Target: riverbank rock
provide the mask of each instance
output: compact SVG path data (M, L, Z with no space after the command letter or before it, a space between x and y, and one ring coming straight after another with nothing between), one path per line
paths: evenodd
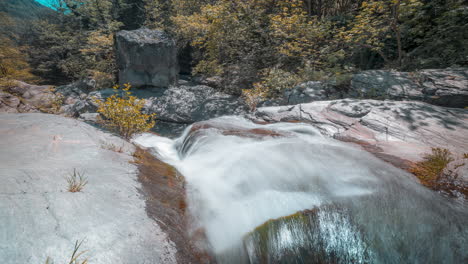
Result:
M176 263L176 246L161 229L157 221L149 217L145 209L145 197L138 191L142 187L138 180L138 168L131 163L134 146L118 138L105 133L91 126L73 119L53 115L39 114L0 114L0 223L0 262L5 264L28 263L45 263L48 256L56 263L68 261L72 252L75 241L83 241L80 250L87 250L83 257L88 258L90 263ZM88 181L81 192L74 193L68 192L66 176L75 170L84 174ZM116 152L112 146L117 146L120 150Z
M468 68L461 68L459 69L439 69L423 70L416 72L401 72L382 70L372 70L360 72L352 75L350 86L346 88L342 87L339 89L330 83L317 81L311 81L300 84L292 88L285 90L279 98L274 99L270 99L260 103L258 107L289 105L308 103L315 101L320 101L342 99L346 98L367 99L373 99L412 100L421 101L436 105L449 107L460 108L468 106Z
M363 71L363 72L353 75L351 83L351 97L378 98L400 100L415 100L422 101L441 106L462 108L468 106L468 69L464 68L458 69L437 69L423 70L416 72L401 72L378 70Z
M37 112L37 110L32 106L28 104L23 103L20 98L16 96L9 93L0 91L0 113L20 113L33 112Z
M177 51L175 41L168 36L165 32L158 30L152 30L145 28L129 31L119 31L116 35L116 49L117 63L119 71L118 75L120 84L129 83L135 87L151 86L160 87L166 87L176 83L178 74Z
M298 105L260 108L250 117L257 122L303 122L308 123L320 130L322 134L344 141L356 144L380 158L400 168L408 170L426 154L431 153L431 148L445 148L451 151L455 157L462 157L468 150L468 109L445 108L421 102L409 101L387 101L344 99L346 100L321 101ZM462 175L459 179L466 177Z
M14 81L14 85L3 90L5 91L0 91L0 112L13 113L28 113L41 112L54 113L59 110L61 102L61 98L55 94L55 90L52 86L44 85L37 85L29 84L19 81Z
M226 115L240 115L246 113L248 109L241 98L219 92L208 86L198 85L192 86L175 86L163 91L161 95L153 97L146 98L147 102L145 108L148 113L157 113L157 119L163 121L177 123L191 123L210 119L216 117ZM142 95L143 99L149 95Z

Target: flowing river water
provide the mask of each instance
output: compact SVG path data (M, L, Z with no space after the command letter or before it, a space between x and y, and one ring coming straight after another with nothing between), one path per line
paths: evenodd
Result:
M420 185L413 176L382 161L356 147L322 136L314 127L304 124L281 123L266 125L259 125L238 117L223 117L206 122L199 130L189 126L180 137L174 140L150 134L144 134L135 139L136 143L151 149L157 157L174 166L186 178L188 209L194 220L192 230L204 230L207 242L207 250L211 252L219 263L468 263L468 205L464 202L447 198Z

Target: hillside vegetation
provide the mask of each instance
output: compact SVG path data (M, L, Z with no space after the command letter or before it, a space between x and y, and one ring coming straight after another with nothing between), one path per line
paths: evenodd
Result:
M200 0L98 0L94 1L58 0L57 11L44 15L26 27L17 28L14 45L27 50L27 60L34 74L49 83L62 83L88 76L113 79L116 71L113 46L115 32L122 29L135 29L143 26L167 31L176 38L183 63L182 68L191 70L192 74L204 77L219 76L224 90L233 94L240 94L242 90L274 96L282 89L306 80L325 80L337 85L346 83L348 74L359 70L388 68L402 70L415 70L425 68L441 68L453 66L468 66L468 6L463 0L338 0L280 0ZM20 10L41 8L30 7L32 1L10 1L2 16L18 17L27 12Z

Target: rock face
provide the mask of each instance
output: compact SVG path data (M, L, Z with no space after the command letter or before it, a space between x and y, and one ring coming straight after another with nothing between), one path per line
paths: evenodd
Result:
M239 97L234 96L221 93L210 87L202 85L197 85L193 86L187 86L171 87L163 92L159 97L153 97L147 98L147 104L145 107L149 113L157 113L157 119L164 121L180 123L191 123L210 119L216 117L226 115L237 115L246 113L247 107Z
M54 93L54 89L50 86L44 85L34 85L25 83L20 81L16 81L15 86L8 88L6 92L0 92L0 112L13 113L21 113L46 111L51 111L51 107L52 107L57 98Z
M176 263L176 247L155 221L150 218L145 210L145 200L138 190L143 186L137 181L138 171L136 165L131 164L134 147L118 138L102 132L91 126L73 119L58 116L42 114L0 114L0 223L0 262L5 264L28 263L45 263L46 258L50 257L57 263L69 260L75 240L84 241L80 250L88 250L85 255L91 263ZM87 177L88 183L81 192L73 193L67 191L67 182L65 178L75 168ZM121 153L112 151L104 146L113 145L123 148Z
M146 101L144 111L157 114L157 120L175 123L181 123L188 124L199 121L207 120L216 117L226 115L240 115L246 113L248 109L243 100L238 97L222 93L217 91L213 88L202 85L192 85L189 84L180 86L172 86L167 89L154 88L142 89L135 89L132 94ZM62 94L65 98L65 104L60 111L71 116L78 117L84 113L95 113L98 107L96 100L103 100L115 93L114 89L106 89L91 92L88 94L78 87L72 85L62 88L58 87L58 92Z
M288 106L259 108L251 117L256 122L304 122L309 123L320 130L322 134L344 141L355 143L376 156L400 168L407 169L415 162L419 161L426 153L430 153L432 147L449 149L458 159L468 150L468 109L447 108L436 106L421 102L405 101L347 100L321 101L298 105ZM466 175L459 175L459 179L466 178ZM468 185L468 181L463 184Z
M20 99L20 98L9 93L4 92L0 91L0 113L15 113L35 111L35 109L31 106L27 104L23 104Z
M177 52L175 42L165 32L143 28L138 30L128 31L121 31L116 34L116 53L119 72L119 82L122 84L129 83L136 87L148 86L163 87L168 87L176 82L178 73Z
M332 85L323 82L315 81L306 82L292 88L285 90L280 98L265 101L259 104L259 107L272 106L301 104L316 101L333 100L347 98L355 98L405 100L414 100L426 102L431 104L449 107L462 108L468 106L468 69L464 68L458 69L444 69L424 70L417 72L400 72L380 70L374 70L364 71L353 75L350 86L347 90L338 89Z
M352 97L361 97L381 98L401 100L413 100L424 101L433 104L442 106L462 108L468 106L468 69L435 69L433 70L424 70L417 72L397 72L378 70L365 71L354 75L351 82Z

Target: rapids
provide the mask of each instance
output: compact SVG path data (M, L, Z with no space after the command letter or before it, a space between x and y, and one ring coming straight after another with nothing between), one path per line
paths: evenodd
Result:
M187 180L188 209L194 220L193 230L204 230L210 251L220 263L309 263L334 261L340 263L462 263L468 261L468 208L465 202L449 199L420 185L413 176L382 161L354 146L322 136L318 130L307 124L280 123L265 125L259 125L238 117L223 117L204 122L210 125L196 131L189 126L180 137L174 140L146 133L134 139L137 144L149 148L159 158L175 167ZM228 131L253 131L263 129L276 132L283 136L257 135L253 132L233 133ZM319 252L335 258L318 258L315 252ZM302 215L299 222L289 216L298 213Z

